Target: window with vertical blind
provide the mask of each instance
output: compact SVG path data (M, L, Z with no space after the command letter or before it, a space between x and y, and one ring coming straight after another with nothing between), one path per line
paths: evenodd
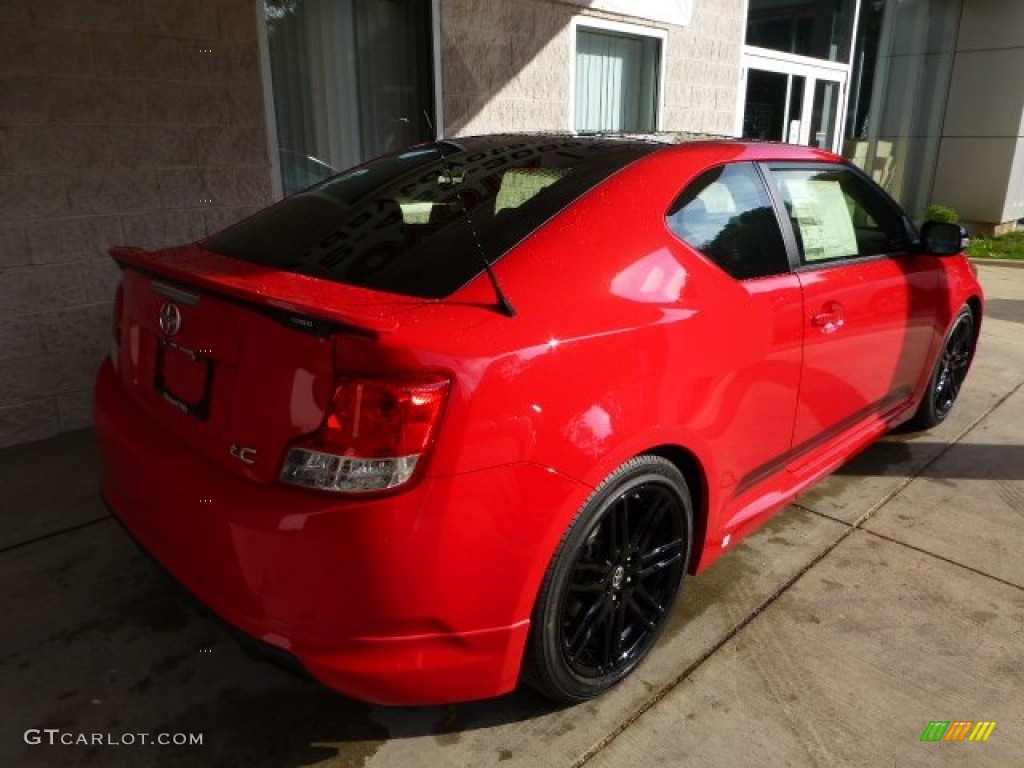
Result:
M434 137L431 123L436 124L434 101L431 0L264 0L277 139L283 191L289 195L335 172L372 158Z
M581 132L651 132L657 130L660 89L660 68L662 40L656 37L599 28L579 26L576 31L575 92L574 128Z

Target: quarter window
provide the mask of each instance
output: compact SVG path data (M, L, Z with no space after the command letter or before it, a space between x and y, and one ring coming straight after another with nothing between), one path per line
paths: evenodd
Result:
M905 251L908 246L906 231L900 214L888 202L881 192L852 170L842 167L816 168L773 169L772 173L777 183L797 239L802 261L807 264L879 255Z
M669 210L666 223L678 237L701 252L736 279L756 278L786 272L789 268L784 241L766 188L757 170L750 163L739 163L715 168L703 174L684 191Z

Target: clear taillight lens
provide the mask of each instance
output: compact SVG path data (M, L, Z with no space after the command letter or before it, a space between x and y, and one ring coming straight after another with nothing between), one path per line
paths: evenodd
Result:
M368 492L392 489L409 481L433 440L450 387L450 380L441 377L419 378L353 378L342 379L335 392L327 418L321 430L293 446L287 454L280 477L283 482L313 489L344 492Z

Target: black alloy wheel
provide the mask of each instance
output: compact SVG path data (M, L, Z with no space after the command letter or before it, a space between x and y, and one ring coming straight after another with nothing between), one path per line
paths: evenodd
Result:
M944 346L929 384L929 388L911 423L914 428L924 429L933 427L944 421L951 411L966 378L972 361L975 347L974 318L971 309L965 305L956 317L946 338Z
M672 463L657 456L641 456L620 467L597 489L578 514L549 569L534 615L530 650L525 671L526 679L543 694L565 704L595 697L625 678L648 654L665 625L677 597L690 556L692 529L691 500L683 477Z

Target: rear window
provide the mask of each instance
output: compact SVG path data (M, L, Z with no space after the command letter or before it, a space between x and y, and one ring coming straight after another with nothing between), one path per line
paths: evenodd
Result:
M373 289L426 298L441 298L449 295L483 272L480 251L491 264L552 216L618 170L654 148L649 144L573 139L505 138L445 141L374 160L292 196L207 239L203 245L219 253L266 266Z

